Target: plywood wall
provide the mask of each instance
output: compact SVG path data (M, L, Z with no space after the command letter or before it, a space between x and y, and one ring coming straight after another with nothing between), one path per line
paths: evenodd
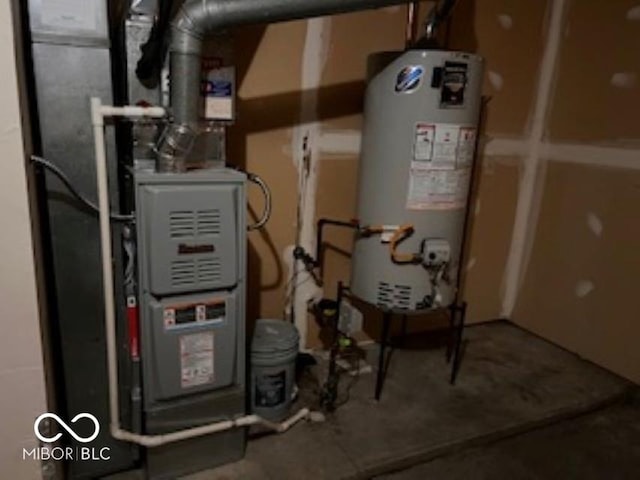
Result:
M636 382L640 382L640 349L636 347L640 332L640 314L633 300L638 291L640 272L640 125L638 118L640 98L640 2L627 0L589 2L573 0L565 3L561 42L550 111L545 126L546 159L539 181L541 194L537 200L539 215L530 219L531 244L513 317L515 321L543 336Z

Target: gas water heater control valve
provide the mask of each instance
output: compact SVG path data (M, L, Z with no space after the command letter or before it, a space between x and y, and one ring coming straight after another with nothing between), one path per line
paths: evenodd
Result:
M428 267L439 266L449 263L451 258L451 248L449 242L444 239L425 239L422 250L423 264Z

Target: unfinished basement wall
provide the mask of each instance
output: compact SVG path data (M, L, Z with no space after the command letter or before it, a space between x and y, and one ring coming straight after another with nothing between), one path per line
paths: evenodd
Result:
M628 0L597 2L571 0L564 3L561 34L548 115L546 119L532 208L526 227L526 237L520 281L512 317L516 322L536 333L634 381L640 382L640 349L636 346L640 333L640 315L635 301L640 273L640 123L637 118L640 100L640 2Z
M508 290L506 283L509 256L521 182L524 175L529 143L533 128L533 114L540 86L540 70L546 48L550 18L550 5L547 1L531 0L512 1L508 0L459 0L450 26L449 45L452 49L476 52L485 58L485 75L483 91L487 101L481 125L482 136L476 161L475 185L466 262L462 267L463 279L463 297L469 304L468 319L470 323L496 319L506 316L503 307Z

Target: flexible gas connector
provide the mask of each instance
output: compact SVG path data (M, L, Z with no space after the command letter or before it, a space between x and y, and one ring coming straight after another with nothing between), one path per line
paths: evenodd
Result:
M392 261L399 264L419 263L423 260L420 254L410 253L400 253L397 251L397 247L400 242L407 238L413 233L414 229L413 224L402 224L393 234L389 242L389 249Z

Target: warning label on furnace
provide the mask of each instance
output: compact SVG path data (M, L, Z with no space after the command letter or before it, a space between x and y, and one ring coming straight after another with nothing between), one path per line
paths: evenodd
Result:
M214 335L212 331L204 333L184 335L180 337L181 373L181 384L182 388L187 388L212 383L214 380Z
M413 156L411 164L407 204L407 209L423 210L440 209L438 210L463 208L466 204L476 140L476 128L450 124L440 124L416 123Z

